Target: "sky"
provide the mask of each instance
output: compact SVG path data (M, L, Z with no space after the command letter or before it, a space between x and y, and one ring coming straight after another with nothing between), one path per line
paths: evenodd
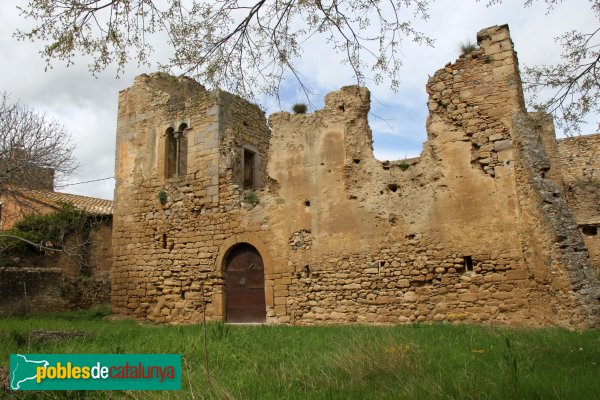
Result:
M439 0L430 6L430 18L426 21L416 21L416 27L435 39L435 47L421 47L409 42L402 46L403 59L400 88L394 93L385 82L378 86L370 85L372 106L369 119L373 134L375 156L381 160L392 160L418 156L426 139L425 123L427 114L425 85L429 76L449 62L455 61L459 54L459 43L466 41L474 42L478 31L489 26L508 24L521 66L556 63L560 60L560 50L553 38L562 33L571 30L594 31L599 24L590 10L590 2L583 0L568 0L548 14L544 1L538 1L528 8L523 6L524 0L506 0L500 5L486 7L487 1L465 0ZM60 61L53 61L51 69L46 70L46 64L40 55L41 43L18 42L12 35L16 29L26 27L29 23L21 18L16 7L25 3L21 0L0 2L0 92L6 91L14 101L19 101L62 122L71 135L76 147L75 156L80 166L74 174L66 178L55 190L108 199L113 199L114 178L85 184L76 183L114 177L115 141L118 92L132 85L134 76L158 70L156 66L139 68L133 63L117 78L116 68L110 68L95 77L89 72L86 58L77 59L74 65L68 67ZM298 65L315 96L314 103L320 107L326 94L343 86L355 83L349 67L341 65L334 53L323 42L315 42L305 51ZM306 102L300 89L290 82L282 93L281 105L272 98L257 99L269 114L280 110L289 111L295 102ZM168 49L155 44L159 48L158 60L168 54ZM591 133L594 125L590 123L584 129L584 133Z

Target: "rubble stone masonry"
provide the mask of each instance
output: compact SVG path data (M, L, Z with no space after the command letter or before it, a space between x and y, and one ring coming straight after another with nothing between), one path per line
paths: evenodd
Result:
M371 96L366 88L350 85L326 96L324 108L309 114L274 113L267 122L261 109L236 96L218 90L209 92L193 80L157 74L139 76L132 87L120 93L117 135L116 188L113 229L112 299L114 311L159 323L187 323L200 321L204 303L208 319L226 320L228 254L239 243L249 243L259 252L264 264L264 289L267 323L311 324L328 323L400 323L416 321L465 321L521 325L598 326L600 287L587 253L598 254L598 243L582 239L580 224L600 216L599 208L585 207L590 216L575 208L563 183L582 180L583 172L561 167L566 157L575 157L582 167L597 143L586 153L562 140L557 146L551 121L543 116L526 114L518 70L518 64L507 26L495 26L478 32L478 49L437 71L427 83L428 100L427 141L419 158L387 162L374 159L368 117ZM181 157L179 175L169 173L176 158Z
M558 153L560 157L565 197L572 210L581 233L590 255L590 260L600 275L600 148L600 134L578 136L558 140Z

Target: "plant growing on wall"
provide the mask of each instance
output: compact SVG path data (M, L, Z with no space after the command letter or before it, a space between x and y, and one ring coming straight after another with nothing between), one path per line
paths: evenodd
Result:
M294 113L299 114L303 114L307 112L307 105L303 103L297 103L293 105L292 109Z
M474 43L467 40L463 42L460 42L459 47L462 56L467 55L472 53L478 49L478 46Z
M259 203L259 199L255 192L253 191L247 191L245 194L245 200L248 204L255 205Z
M168 197L167 193L163 190L162 190L158 192L157 197L158 200L160 204L164 206L167 203Z

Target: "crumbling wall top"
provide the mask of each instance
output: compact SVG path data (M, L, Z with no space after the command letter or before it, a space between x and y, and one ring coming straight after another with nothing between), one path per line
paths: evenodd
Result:
M344 112L347 110L351 109L359 113L367 113L370 109L370 92L367 88L356 85L349 86L346 86L337 91L329 93L325 98L325 109L338 110Z
M490 39L494 42L509 38L510 37L510 33L508 24L503 24L501 25L497 25L482 29L478 32L476 37L477 39L477 43L480 44L486 39Z
M162 72L156 72L149 74L142 74L134 78L134 83L133 87L145 86L157 89L162 89L165 91L171 91L175 89L179 90L186 89L206 91L206 88L194 79L184 76L175 76Z

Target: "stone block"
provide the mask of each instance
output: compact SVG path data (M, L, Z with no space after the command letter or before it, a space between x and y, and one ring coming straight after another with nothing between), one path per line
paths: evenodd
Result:
M462 302L473 302L477 300L479 298L478 297L477 293L472 293L468 293L459 294L458 296L458 300Z
M512 148L512 142L509 140L499 140L494 142L494 150L499 151L506 150Z
M218 195L219 191L219 187L217 186L208 186L206 190L207 194L207 196L211 196Z
M521 280L526 279L527 275L527 274L526 270L510 270L506 271L506 278L509 280Z

